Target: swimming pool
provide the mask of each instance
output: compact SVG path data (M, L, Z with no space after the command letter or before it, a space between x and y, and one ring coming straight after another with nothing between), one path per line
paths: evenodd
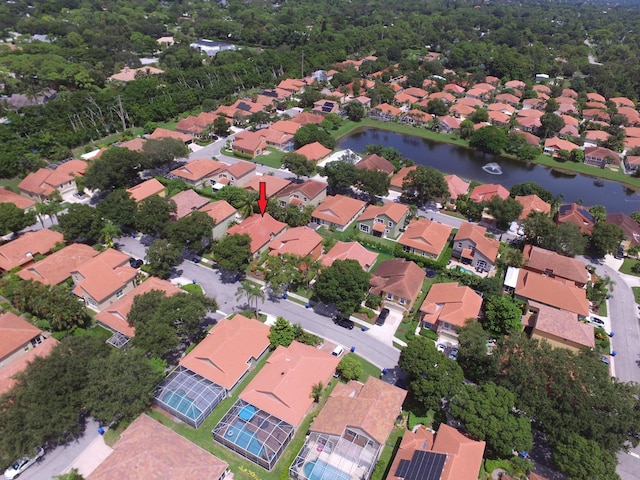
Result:
M225 433L225 439L244 449L248 452L258 457L262 457L265 451L264 445L256 438L254 433L249 430L243 422L237 420L237 422L228 427Z
M303 469L307 480L350 480L350 475L332 466L321 460L314 460L316 461L309 462L305 464Z
M194 400L187 396L185 391L181 389L173 391L169 391L163 396L162 401L167 405L180 413L193 420L197 419L202 415L202 411L195 405Z
M464 268L460 266L457 266L457 270L461 272L463 272L471 275L475 275L475 273L471 270Z

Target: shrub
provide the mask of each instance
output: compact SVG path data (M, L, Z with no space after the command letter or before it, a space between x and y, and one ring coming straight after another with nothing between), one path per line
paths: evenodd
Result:
M432 330L431 330L427 328L421 328L420 333L420 335L433 340L437 342L438 336L438 334Z
M363 369L361 364L353 355L349 354L344 356L338 365L337 370L342 379L348 381L352 380L356 380L363 374Z

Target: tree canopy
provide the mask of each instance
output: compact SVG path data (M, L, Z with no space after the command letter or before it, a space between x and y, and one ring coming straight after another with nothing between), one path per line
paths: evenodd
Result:
M251 248L251 238L248 234L237 235L229 235L222 238L215 242L212 247L212 254L219 267L226 270L238 273L244 270L247 266L252 255Z
M448 197L450 195L447 184L442 173L432 167L425 167L419 164L415 169L410 171L405 178L402 185L403 191L403 198L408 202L413 204L422 205L429 201Z
M356 260L336 260L331 266L323 270L318 277L314 286L315 295L322 301L335 304L342 313L349 315L354 312L365 298L369 288L370 273L364 271L360 265Z

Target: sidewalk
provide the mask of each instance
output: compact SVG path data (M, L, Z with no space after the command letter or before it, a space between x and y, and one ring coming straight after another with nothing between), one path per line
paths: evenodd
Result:
M73 461L64 471L63 473L69 473L73 468L77 469L79 474L86 478L113 452L113 449L105 444L103 436L100 435L76 458Z

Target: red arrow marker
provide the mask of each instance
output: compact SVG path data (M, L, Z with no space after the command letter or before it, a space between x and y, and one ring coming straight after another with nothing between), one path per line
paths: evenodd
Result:
M267 205L266 188L266 182L259 182L259 192L258 207L259 205L261 215L264 216L264 214L266 210Z

